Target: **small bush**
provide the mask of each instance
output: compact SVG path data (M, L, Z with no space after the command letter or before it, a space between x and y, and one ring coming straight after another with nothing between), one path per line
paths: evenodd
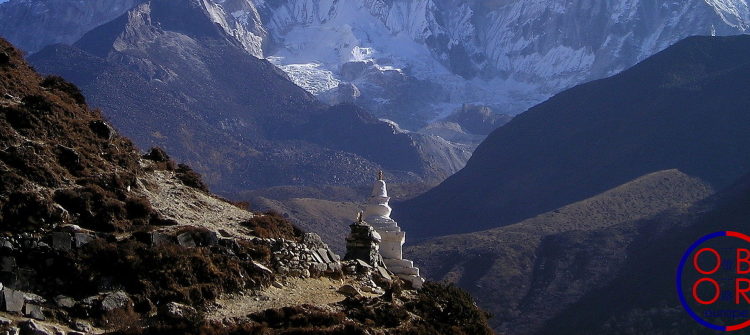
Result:
M0 107L0 111L5 117L11 127L17 130L21 130L31 128L38 122L38 119L27 110L25 109L10 108Z
M25 107L31 110L39 111L44 112L51 112L52 108L52 104L46 97L38 95L30 95L23 98L22 102Z
M240 209L248 211L250 211L251 207L250 202L246 201L241 201L237 202L229 201L229 203Z
M125 332L134 331L142 327L142 321L140 315L131 308L121 309L123 308L110 311L101 317L101 322L105 328L111 331L116 331Z
M92 184L85 187L74 189L64 189L56 191L53 199L70 213L78 217L78 224L86 228L95 230L108 232L121 231L129 227L129 222L125 221L127 211L123 202L119 200L110 192L95 184Z
M152 213L154 213L150 203L147 199L140 197L135 198L130 198L126 200L125 204L125 208L127 212L127 219L135 220L134 223L140 224L144 224L148 223Z
M4 203L2 209L2 220L0 220L0 225L4 230L13 231L31 231L46 225L51 224L54 217L50 200L30 192L14 192L9 195L7 202Z
M453 284L444 284L433 282L427 282L420 291L416 300L407 304L407 309L411 310L422 316L425 322L423 327L432 328L434 333L478 335L483 334L493 334L487 323L489 314L478 308L469 294Z
M209 192L207 185L203 181L201 175L194 171L188 166L184 164L179 164L177 170L177 178L181 180L185 185L198 189L205 192Z
M274 212L268 212L263 215L257 215L241 224L253 230L256 236L263 238L285 238L291 240L296 240L302 235L302 231L297 228L282 216Z
M154 147L149 150L149 152L144 155L143 158L156 162L166 162L170 161L170 158L166 152L161 148L158 147Z
M78 87L59 76L53 75L48 76L42 81L41 86L46 88L58 90L68 95L73 98L76 103L82 105L86 103L85 98Z

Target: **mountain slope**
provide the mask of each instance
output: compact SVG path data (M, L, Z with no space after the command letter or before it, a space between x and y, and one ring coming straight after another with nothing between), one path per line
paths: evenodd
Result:
M40 77L22 58L21 52L0 38L0 175L0 275L2 300L0 332L17 334L92 333L138 334L337 333L421 333L490 334L486 314L475 306L470 296L456 287L427 282L421 291L412 290L387 274L374 275L354 261L342 261L314 234L304 234L279 215L251 213L206 191L200 177L187 166L173 162L164 151L155 148L142 157L128 139L116 133L97 110L90 109L78 88L57 76ZM344 284L349 290L346 295L337 288Z
M409 247L405 252L419 264L426 275L433 280L445 280L456 283L477 297L478 304L493 314L492 325L497 332L511 334L528 334L538 332L550 320L594 290L604 286L614 279L629 256L634 241L655 236L665 229L678 224L678 220L666 220L660 225L643 224L645 220L668 213L674 217L686 212L693 204L710 196L713 191L710 186L677 170L666 170L646 175L595 196L508 226L467 234L443 236Z
M137 4L140 0L106 0L75 2L62 0L46 1L15 1L0 4L0 30L0 36L4 37L26 52L33 53L49 45L59 43L71 44L78 40L82 35L94 28L118 17Z
M695 322L682 307L677 296L674 280L675 271L685 250L700 237L719 231L735 231L747 234L747 218L750 213L750 175L746 175L706 203L691 210L688 215L680 217L661 217L649 221L645 225L676 225L658 235L645 238L633 244L629 257L615 278L606 286L593 290L578 302L549 321L540 333L545 334L569 334L606 332L611 334L638 333L665 333L698 334L713 332Z
M380 168L402 180L440 180L461 167L469 154L469 148L426 136L403 132L389 124L375 119L363 110L351 105L327 107L287 79L286 75L268 62L248 55L241 41L216 22L210 2L192 1L149 1L137 6L120 17L87 33L73 47L54 45L29 58L41 71L61 74L80 86L94 105L104 108L115 125L142 147L157 145L165 147L177 158L189 163L205 175L210 185L220 192L236 192L258 187L319 184L350 185L364 182Z
M750 169L750 136L745 126L750 120L746 107L750 102L750 83L747 79L750 72L750 36L730 37L697 37L684 40L624 72L613 77L584 84L568 90L533 108L492 133L478 148L465 168L422 196L397 206L394 212L411 236L431 236L472 231L505 225L591 196L650 172L674 168L706 181L718 188L723 188Z

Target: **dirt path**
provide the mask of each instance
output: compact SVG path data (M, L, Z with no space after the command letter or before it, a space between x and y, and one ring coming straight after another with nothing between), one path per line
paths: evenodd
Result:
M270 287L254 295L250 294L239 294L227 295L216 300L216 304L208 312L206 317L210 320L219 320L242 317L248 314L274 308L307 304L314 305L325 305L343 301L345 296L335 291L345 282L327 278L311 279L288 278L283 288Z

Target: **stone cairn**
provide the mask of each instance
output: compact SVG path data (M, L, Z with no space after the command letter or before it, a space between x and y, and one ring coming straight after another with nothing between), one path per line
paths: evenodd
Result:
M413 288L420 289L425 280L419 275L419 269L414 266L412 261L403 259L402 248L405 241L405 234L398 225L390 216L392 210L389 206L390 197L388 197L387 190L382 171L379 171L378 177L373 186L372 193L368 201L364 214L366 222L370 223L380 237L379 252L387 269L401 278L411 283Z
M362 212L359 212L357 221L350 225L351 233L346 239L346 254L343 260L360 260L373 267L380 266L384 263L378 250L381 237L375 229L366 222L362 220Z

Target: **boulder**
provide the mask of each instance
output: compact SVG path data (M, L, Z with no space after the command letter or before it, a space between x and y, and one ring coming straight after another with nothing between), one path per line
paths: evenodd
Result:
M356 261L357 265L363 268L372 268L372 265L369 264L360 259L356 259Z
M79 248L88 243L94 240L94 237L89 234L83 233L75 233L73 237L73 241L76 248Z
M310 266L311 273L312 272L321 273L327 271L328 267L327 264L323 263L312 263Z
M174 302L170 302L160 307L160 314L168 318L175 320L190 320L195 318L199 315L196 309L190 306Z
M355 297L360 296L362 295L360 291L356 288L349 284L347 284L342 286L336 291L348 297Z
M179 234L177 237L178 244L183 247L189 248L196 247L196 244L191 232L186 232L185 233Z
M53 232L52 235L52 248L56 250L63 251L70 251L72 248L72 239L70 234L63 232Z
M213 246L218 245L219 241L219 235L217 232L213 231L206 231L200 233L201 240L201 244L205 246Z
M93 329L93 328L89 322L81 320L73 320L70 325L71 328L77 331L83 332L86 333L91 333Z
M22 292L24 299L26 303L31 303L39 305L46 303L46 298L45 300L42 296L32 293L26 292Z
M16 266L16 262L14 257L8 256L2 256L4 257L0 257L0 271L5 272L12 272L15 270Z
M101 120L95 120L90 122L89 123L89 128L99 137L103 139L110 140L114 137L115 131L112 127L105 122Z
M41 306L29 303L28 303L24 306L23 310L23 314L28 317L38 320L44 321L45 317Z
M157 246L171 243L170 237L164 234L157 232L152 232L150 233L149 234L149 243L153 246Z
M82 169L82 166L80 162L80 153L76 150L70 147L65 146L58 144L56 147L58 154L58 159L61 165L71 171L76 171Z
M22 312L25 301L24 297L23 292L15 290L5 287L2 292L3 304L3 310L7 312L13 312L18 313Z
M327 264L328 269L326 270L329 272L336 272L341 271L342 268L341 263L337 262L333 262Z
M49 330L43 327L32 320L28 320L23 322L19 323L20 329L20 335L54 335Z
M0 239L0 249L2 249L6 251L13 251L14 249L13 244L10 240L3 238L4 239Z
M325 248L326 246L325 244L320 237L320 236L314 233L304 233L302 239L302 243L306 246L310 248Z
M67 296L61 295L59 295L54 298L55 303L58 307L67 308L72 308L75 306L76 302L73 298Z
M328 250L323 248L320 248L316 250L319 257L320 257L323 263L328 263L334 261L328 257Z
M0 317L0 326L8 326L12 324L12 321L9 319L2 317Z
M388 281L392 281L392 278L388 272L384 267L378 266L377 269L379 275L384 279Z
M126 308L132 305L132 301L126 293L122 291L118 291L116 292L112 292L105 295L101 302L101 308L103 312L109 312L113 310L118 309Z
M331 250L326 250L328 254L329 259L332 259L330 260L336 262L340 261L340 257L332 252Z

